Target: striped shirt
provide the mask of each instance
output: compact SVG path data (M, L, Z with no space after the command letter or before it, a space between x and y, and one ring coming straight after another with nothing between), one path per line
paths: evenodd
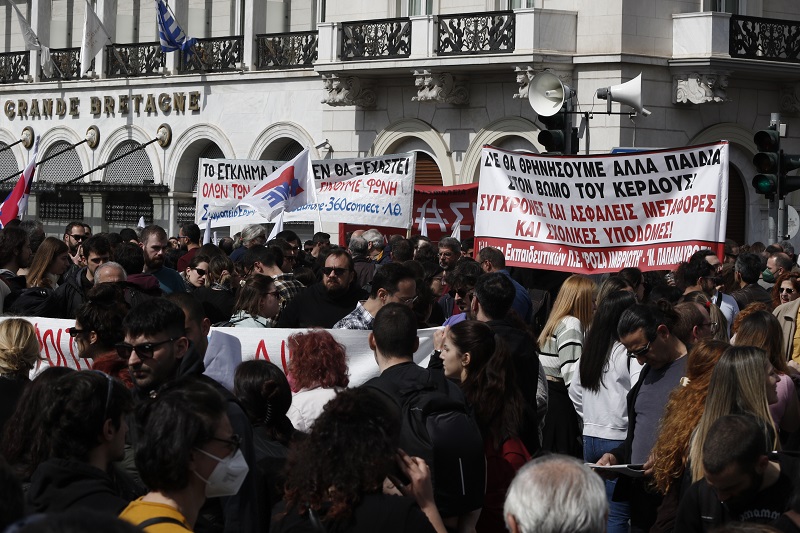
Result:
M579 320L572 316L565 316L555 329L554 333L540 349L540 361L547 376L564 380L565 385L569 386L571 382L575 368L581 355L584 338L583 328Z

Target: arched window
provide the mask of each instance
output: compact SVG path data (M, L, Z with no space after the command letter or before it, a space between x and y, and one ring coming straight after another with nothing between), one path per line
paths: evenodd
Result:
M224 159L224 154L220 148L213 142L209 141L207 146L202 151L194 162L193 164L192 171L193 181L192 192L197 193L199 162L201 158L212 159Z
M21 172L18 161L16 159L11 149L5 149L8 145L5 143L0 142L0 153L0 179L6 178L17 172ZM13 178L4 183L9 183L13 181Z
M105 182L109 183L126 184L133 184L140 185L154 182L154 175L151 162L144 150L141 149L137 150L142 144L132 140L128 140L121 143L114 149L109 158L111 160L124 154L128 154L120 160L110 164L105 171Z
M72 145L66 141L59 141L50 146L40 158L43 160L59 152L57 156L43 163L37 167L37 180L55 183L63 183L73 179L85 173L75 148L68 148Z

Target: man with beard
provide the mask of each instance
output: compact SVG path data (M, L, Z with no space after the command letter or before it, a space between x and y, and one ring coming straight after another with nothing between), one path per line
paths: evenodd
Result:
M200 247L201 236L201 232L198 225L193 223L183 224L179 230L179 234L178 238L181 250L187 251L177 261L177 272L184 272Z
M278 323L278 327L292 328L303 328L314 327L331 328L337 322L353 310L359 301L367 299L367 293L362 289L353 283L356 276L354 271L352 258L342 249L338 249L331 252L326 259L322 270L322 281L310 286L294 299L281 313Z
M87 266L77 271L71 276L65 276L65 281L55 290L54 297L61 318L75 318L78 309L86 300L88 291L94 286L94 275L98 267L110 260L111 246L107 238L101 234L88 238L83 244L83 252Z
M80 253L80 246L82 242L86 237L86 231L82 222L77 221L73 221L66 225L63 239L69 248L69 253L74 265L79 265L81 261Z
M169 246L168 241L168 237L164 229L156 225L151 225L142 229L140 235L140 245L143 249L145 262L144 272L151 274L158 279L161 290L166 294L170 294L173 292L185 292L185 286L182 278L175 270L164 267L165 253Z

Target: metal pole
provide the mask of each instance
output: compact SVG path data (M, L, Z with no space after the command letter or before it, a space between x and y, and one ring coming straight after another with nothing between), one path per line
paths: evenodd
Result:
M46 162L88 141L85 139L71 146L70 147L42 159L35 164L35 168ZM0 184L1 183L5 182L15 177L19 177L21 170L9 176L0 180Z
M118 156L97 167L78 176L65 182L59 184L57 185L61 185L73 183L86 176L89 175L98 170L102 170L111 164L122 159L127 156L146 147L151 144L158 141L158 138L155 138L143 144L136 148Z

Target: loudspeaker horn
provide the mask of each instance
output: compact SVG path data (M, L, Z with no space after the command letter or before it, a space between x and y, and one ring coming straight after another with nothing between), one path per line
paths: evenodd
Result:
M539 72L529 84L529 102L533 110L540 116L552 116L559 112L570 92L569 87L564 85L557 76L549 72Z
M596 93L597 97L608 102L607 109L609 114L611 111L611 102L615 101L631 107L643 116L648 116L652 113L642 106L642 97L641 82L642 74L640 73L637 77L625 83L613 86L598 89Z

